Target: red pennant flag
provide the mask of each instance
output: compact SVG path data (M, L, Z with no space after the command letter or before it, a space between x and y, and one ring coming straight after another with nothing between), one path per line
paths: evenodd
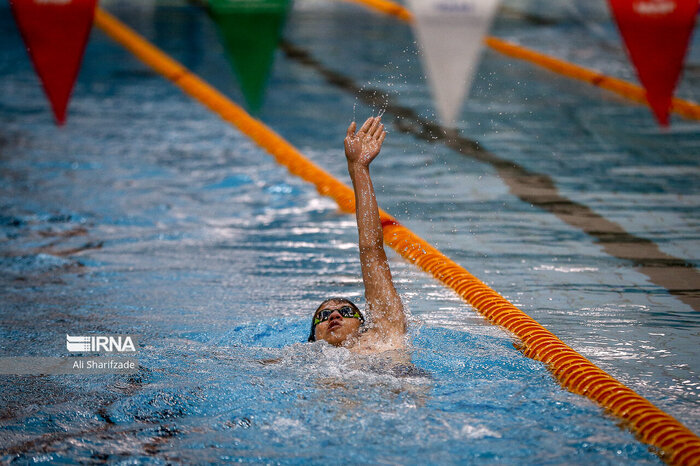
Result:
M67 104L76 79L93 20L97 0L10 0L15 18L37 73L41 80L45 91L51 103L57 123L61 126L65 121Z
M630 56L640 80L646 91L648 101L659 123L663 126L669 125L669 115L673 93L679 78L698 9L698 0L610 0L611 7Z

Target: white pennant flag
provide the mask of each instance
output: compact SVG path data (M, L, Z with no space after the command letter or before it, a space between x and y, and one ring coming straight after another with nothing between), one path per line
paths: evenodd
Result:
M409 0L408 2L414 16L413 28L421 50L422 59L439 116L444 125L453 127L468 91L477 68L483 39L489 28L499 2L498 0Z

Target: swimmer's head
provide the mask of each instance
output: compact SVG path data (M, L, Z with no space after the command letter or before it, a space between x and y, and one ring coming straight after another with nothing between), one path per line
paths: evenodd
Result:
M335 346L341 346L348 338L358 334L360 327L365 321L364 317L355 304L344 298L331 298L322 302L313 315L310 336L309 334L308 341L324 340Z

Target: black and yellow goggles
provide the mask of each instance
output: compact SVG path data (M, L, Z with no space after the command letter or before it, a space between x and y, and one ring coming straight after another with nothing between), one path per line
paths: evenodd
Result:
M364 321L363 317L358 310L349 306L343 306L342 308L336 309L324 309L320 311L314 316L313 325L315 326L320 323L328 320L332 313L336 311L340 313L343 318L356 318Z

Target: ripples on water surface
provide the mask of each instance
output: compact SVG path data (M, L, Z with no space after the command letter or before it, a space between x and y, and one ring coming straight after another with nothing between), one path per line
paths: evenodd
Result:
M93 32L65 128L55 129L6 7L0 8L4 46L0 52L0 207L1 355L64 355L63 334L127 333L140 335L140 372L134 376L0 377L0 423L3 460L38 461L124 459L155 461L373 462L408 463L475 461L579 463L629 461L659 463L659 459L589 401L561 390L544 366L522 356L504 332L486 323L448 290L390 252L391 267L412 314L411 338L417 375L406 377L381 369L381 361L363 360L320 344L304 344L310 312L327 295L343 295L363 303L354 220L276 164L248 140L139 63L97 31ZM692 428L700 431L697 343L699 315L625 263L607 255L589 236L514 198L492 168L394 130L373 170L380 203L417 232L495 288L583 354ZM648 111L603 93L486 52L481 75L493 77L491 85L478 79L464 112L463 135L478 140L497 155L553 177L562 194L621 224L628 232L656 241L665 252L698 264L698 123L678 119L666 134L653 127ZM400 103L426 115L430 106L407 26L347 6L299 2L287 26L286 39L359 83L381 88L392 82ZM312 72L279 54L262 118L319 164L347 182L341 140L353 106L359 119L371 110ZM123 19L229 95L239 98L208 18L197 8L169 7L145 10L133 6L113 9ZM511 15L496 22L495 33L575 55L576 24L534 27ZM592 46L576 57L581 64L630 72L619 51ZM690 66L680 94L698 101L687 81L696 78ZM594 27L598 39L614 31L604 22ZM693 47L689 62L697 67L698 47Z

